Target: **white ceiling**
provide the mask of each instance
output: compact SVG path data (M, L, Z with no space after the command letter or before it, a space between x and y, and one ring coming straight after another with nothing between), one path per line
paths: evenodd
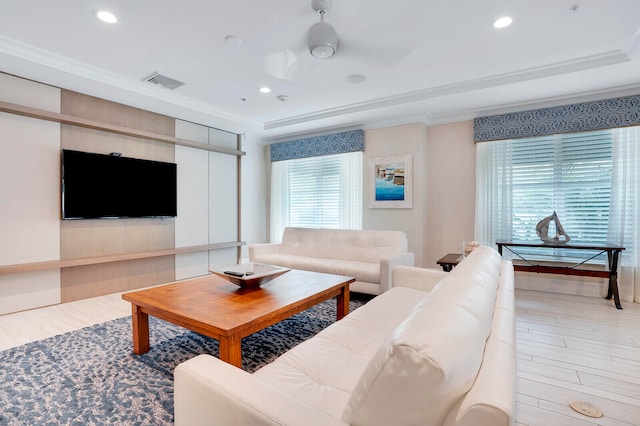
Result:
M306 47L306 32L320 17L310 8L311 0L184 0L180 2L141 0L2 0L0 19L0 71L235 132L247 133L250 140L272 141L354 127L369 128L409 122L441 123L494 113L640 93L640 0L335 0L326 17L339 34L338 52L331 59L312 58ZM141 81L155 71L187 84L173 91ZM113 26L95 19L96 9L109 9L121 19ZM503 14L513 17L513 25L499 31L491 23ZM349 83L346 78L354 73L366 76L364 83ZM229 34L242 41L239 45L224 41ZM260 86L269 86L273 91L266 95L258 92ZM289 96L285 103L276 99L278 95Z

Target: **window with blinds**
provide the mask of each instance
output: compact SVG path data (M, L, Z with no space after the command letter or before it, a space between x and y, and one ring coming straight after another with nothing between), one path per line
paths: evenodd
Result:
M317 228L346 228L357 229L361 228L362 184L362 152L356 152L290 160L286 161L286 188L276 189L284 192L281 205L283 221L285 226Z
M540 240L535 232L536 223L556 211L563 227L572 240L587 243L606 243L611 190L613 130L576 133L512 140L513 240ZM550 226L549 235L554 235L555 231Z
M340 160L336 155L291 160L289 166L289 197L288 214L291 226L298 227L323 228L339 228L340 192Z

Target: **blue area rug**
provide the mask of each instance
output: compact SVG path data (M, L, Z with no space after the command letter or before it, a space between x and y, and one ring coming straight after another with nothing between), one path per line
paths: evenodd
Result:
M133 354L132 346L131 317L125 317L0 352L0 425L162 425L173 424L173 370L180 363L197 355L206 353L218 356L219 342L150 316L150 335L151 351L142 355ZM292 347L316 334L335 321L336 309L335 299L331 299L242 340L244 370L252 372L271 361ZM351 312L370 298L352 294Z

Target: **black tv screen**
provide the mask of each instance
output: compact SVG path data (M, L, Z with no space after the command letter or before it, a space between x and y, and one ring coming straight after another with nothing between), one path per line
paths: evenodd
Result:
M162 162L69 150L62 150L62 219L119 218L148 217L173 217L177 215L177 166L173 163Z

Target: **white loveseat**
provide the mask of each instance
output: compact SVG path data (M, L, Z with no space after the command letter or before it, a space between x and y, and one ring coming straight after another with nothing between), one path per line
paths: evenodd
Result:
M391 287L391 271L396 266L403 265L414 266L414 254L407 251L407 237L402 231L357 230L317 229L288 227L284 231L281 243L252 244L249 248L249 257L251 262L263 263L285 267L354 277L357 281L350 285L350 291L377 295L383 293Z
M489 247L479 247L449 273L411 267L399 267L394 270L392 288L252 374L246 372L209 355L200 355L181 364L175 369L175 425L416 425L505 426L513 423L515 387L515 343L513 265Z

